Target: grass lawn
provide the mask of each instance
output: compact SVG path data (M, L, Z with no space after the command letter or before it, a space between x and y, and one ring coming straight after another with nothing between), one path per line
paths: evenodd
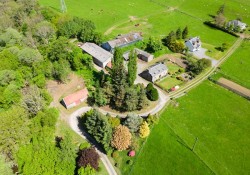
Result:
M207 167L208 167L216 174L248 174L250 171L250 152L249 148L250 140L248 133L250 133L250 123L249 121L250 115L249 111L250 105L249 101L209 81L206 81L200 85L185 96L177 100L180 106L176 107L170 105L161 115L160 122L151 132L151 134L141 154L138 157L131 174L207 174L211 173ZM195 153L191 152L188 148L192 148L196 138L198 136L198 141L195 148Z
M212 58L213 58L217 60L221 59L223 56L227 51L226 49L224 52L219 51L212 45L204 43L202 43L202 47L207 49L206 54L206 55L211 57Z
M250 68L249 70L250 64L250 41L244 41L243 43L236 51L221 67L221 68L220 72L228 77L233 81L242 85L250 89L250 77L249 79L250 72Z
M175 79L177 78L173 78L169 76L167 77L162 80L156 83L163 89L166 90L168 90L173 87L177 85L180 85L184 83L180 80Z
M141 153L138 156L134 162L135 162L131 170L128 174L135 175L150 175L155 174L159 175L170 174L187 174L198 175L202 174L204 175L208 174L212 174L211 170L196 156L196 154L191 151L185 144L167 125L164 117L161 117L158 125L155 125L151 132L150 136L148 138L146 143L142 149Z
M179 66L173 63L169 62L167 62L166 65L168 68L168 72L170 72L172 74L176 72L179 72L177 71L181 68Z
M250 172L249 163L250 165L250 151L248 146L250 143L250 139L248 135L250 132L250 124L249 120L250 116L249 110L250 106L250 102L247 100L227 90L208 81L206 81L192 91L186 96L177 100L179 103L179 107L170 107L165 111L161 117L166 120L168 125L185 141L189 147L193 146L196 136L199 139L194 152L217 174L246 174Z

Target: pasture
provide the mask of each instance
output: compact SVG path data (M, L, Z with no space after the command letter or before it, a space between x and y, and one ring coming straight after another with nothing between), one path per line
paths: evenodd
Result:
M249 89L250 89L250 77L249 79L250 71L250 47L250 41L244 41L243 43L230 57L221 67L220 71L219 72L227 78L231 79L233 81L242 85Z
M249 114L250 103L249 101L219 86L208 81L206 81L200 85L185 96L177 100L178 106L170 105L161 115L160 123L153 129L149 138L141 154L138 158L131 174L149 174L155 172L171 172L167 174L205 174L209 173L207 167L216 174L247 174L250 170L248 165L250 164L250 152L248 146L250 142L248 135L250 132ZM195 166L191 163L195 163L196 173L186 170L187 166ZM194 153L189 150L193 147L196 137L198 141L194 149ZM200 160L206 165L201 168L202 164L198 164L196 160ZM190 153L184 156L183 150ZM185 173L177 172L184 170Z

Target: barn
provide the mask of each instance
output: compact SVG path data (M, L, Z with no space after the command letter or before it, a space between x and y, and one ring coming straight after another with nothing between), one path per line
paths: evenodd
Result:
M65 108L69 109L80 104L81 103L85 100L86 100L88 96L88 92L86 88L83 89L78 91L63 98L61 102Z

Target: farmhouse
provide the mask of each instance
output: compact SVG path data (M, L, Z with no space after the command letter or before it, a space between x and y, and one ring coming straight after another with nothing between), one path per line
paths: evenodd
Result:
M227 24L227 27L233 26L233 29L237 29L235 28L239 27L241 31L242 30L246 29L247 24L244 23L238 20L231 20L233 21L229 21Z
M121 35L117 37L115 38L117 39L111 40L109 41L104 43L100 46L103 46L101 47L108 51L112 53L113 53L115 48L118 47L118 48L120 47L124 47L139 41L143 39L142 38L141 33L128 33L130 34Z
M185 43L186 47L188 47L189 51L194 52L194 51L198 51L201 47L201 42L199 37L195 37L188 39Z
M155 56L151 54L146 52L146 51L141 50L137 48L135 48L134 51L139 59L144 60L142 61L148 62L152 61L154 57ZM123 58L127 61L129 60L129 56L130 52L131 51L126 52L123 54Z
M141 76L145 79L149 81L154 82L159 79L167 75L168 71L168 69L166 65L162 63L158 63L150 67L146 70L143 72L142 72Z
M64 106L68 109L78 105L86 99L87 99L88 93L87 89L85 88L83 89L78 91L63 98L63 100L61 101Z
M87 43L84 43L81 47L83 51L91 55L93 58L94 63L99 66L103 68L107 66L106 65L110 62L113 57L113 55L107 51L97 45L93 43L85 42Z

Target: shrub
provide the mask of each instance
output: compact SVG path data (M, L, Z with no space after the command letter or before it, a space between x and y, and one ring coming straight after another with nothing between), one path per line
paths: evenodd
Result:
M78 159L77 164L79 167L87 167L89 165L96 170L98 169L99 165L99 156L94 147L90 147L92 148L89 148L82 150L79 151L79 155Z
M129 165L132 165L133 164L133 160L127 160L127 162L125 162Z
M159 117L158 116L149 114L146 120L150 127L151 126L154 124L157 124L159 120Z
M123 124L128 127L130 131L135 133L136 132L138 131L139 127L141 124L143 120L140 116L133 114L128 114Z
M86 142L82 143L81 143L79 147L79 150L81 150L91 147L90 143Z
M111 154L112 158L117 159L119 157L119 153L117 151L113 151L112 156Z
M150 130L147 122L145 120L142 125L140 127L139 131L139 135L141 138L145 138L150 134Z
M114 128L120 125L120 119L116 117L110 117L109 116L108 121L110 124L112 128Z
M159 97L158 90L157 89L153 87L152 83L149 83L146 88L146 93L149 100L153 101L157 101Z

